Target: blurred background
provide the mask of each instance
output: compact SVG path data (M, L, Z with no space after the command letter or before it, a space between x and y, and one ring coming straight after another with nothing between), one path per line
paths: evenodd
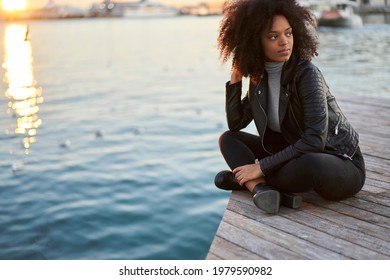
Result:
M214 175L227 167L219 152L217 143L219 135L226 130L224 106L224 83L229 79L230 64L221 65L216 44L223 1L168 0L132 2L126 1L59 0L55 1L2 0L0 18L0 57L1 61L0 108L0 259L204 259L223 215L230 194L214 187ZM318 18L320 44L319 55L313 62L321 69L333 94L350 98L360 95L378 97L390 103L389 67L390 25L387 1L359 1L351 3L324 3L317 1L302 1Z

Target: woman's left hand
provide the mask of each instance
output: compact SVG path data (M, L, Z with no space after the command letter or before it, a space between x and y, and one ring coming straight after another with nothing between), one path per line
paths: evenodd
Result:
M239 184L243 186L246 182L264 177L264 175L261 169L257 159L256 159L255 163L246 165L240 166L234 169L233 172L235 175L236 180L240 183Z

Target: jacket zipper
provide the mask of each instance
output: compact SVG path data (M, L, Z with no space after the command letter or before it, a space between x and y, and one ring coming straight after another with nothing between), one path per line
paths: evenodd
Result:
M259 100L257 94L260 95L262 93L260 89L258 91L258 88L263 80L263 76L262 75L258 84L255 89L255 94L257 101L258 104L260 108L263 112L265 117L266 122L266 126L264 127L262 132L261 135L261 143L262 147L268 154L272 155L265 147L263 141L266 129L266 127L268 123L268 119L267 115L265 111L261 105Z
M340 113L337 113L338 117L338 120L335 127L334 132L335 135L338 135L339 129L339 128L341 121L342 118Z

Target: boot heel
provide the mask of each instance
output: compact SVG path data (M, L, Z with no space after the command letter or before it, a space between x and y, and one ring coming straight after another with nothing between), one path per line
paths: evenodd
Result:
M302 201L302 197L301 196L290 193L281 192L281 203L282 205L290 208L295 209L300 207Z

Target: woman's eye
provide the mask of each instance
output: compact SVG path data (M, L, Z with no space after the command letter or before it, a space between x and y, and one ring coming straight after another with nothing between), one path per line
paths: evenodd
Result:
M287 32L286 35L287 37L291 37L293 35L292 32Z
M277 38L277 35L271 35L270 34L269 39L274 40Z

